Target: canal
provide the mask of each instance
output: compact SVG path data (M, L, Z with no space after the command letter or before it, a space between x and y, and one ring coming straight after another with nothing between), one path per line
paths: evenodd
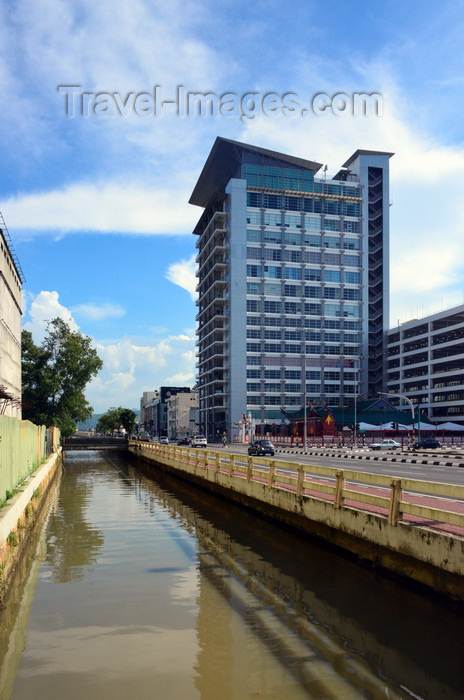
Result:
M0 700L242 700L259 697L263 700L390 699L457 700L464 697L464 615L462 606L435 599L334 552L152 469L131 458L96 452L68 452L64 471L51 496L45 519L31 542L0 615Z

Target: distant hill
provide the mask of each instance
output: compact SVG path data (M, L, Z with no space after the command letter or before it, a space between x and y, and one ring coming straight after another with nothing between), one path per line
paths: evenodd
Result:
M77 430L82 431L87 431L95 428L97 423L100 418L104 413L98 414L93 414L91 418L87 421L78 423L77 426ZM132 409L136 415L136 420L138 421L140 417L140 409Z

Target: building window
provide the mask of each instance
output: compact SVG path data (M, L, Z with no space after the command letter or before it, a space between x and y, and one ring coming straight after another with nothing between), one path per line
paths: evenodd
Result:
M339 270L335 270L325 269L324 276L324 280L327 282L336 282L340 283L341 281L341 271Z
M299 380L301 377L301 372L298 370L285 370L285 379L295 380Z
M285 393L296 393L300 394L302 389L301 384L294 384L289 383L285 384Z
M324 290L324 298L327 299L340 299L341 293L341 292L340 288L330 287L325 287Z
M359 250L360 246L360 244L359 239L345 237L343 243L343 248L349 250Z
M300 246L302 241L301 233L296 233L288 232L284 234L284 244L289 245L296 245Z
M325 252L324 255L324 262L329 265L340 265L341 263L341 255L336 253L331 253Z
M247 338L250 339L259 339L260 337L260 331L259 329L255 329L251 328L253 329L247 329Z
M259 392L260 390L260 383L258 382L256 383L248 383L247 386L247 391L252 392Z
M360 282L360 273L358 272L346 271L344 273L344 279L345 283L352 284L359 284Z
M310 268L306 268L304 272L304 276L305 280L314 281L321 281L321 271L320 269Z
M358 306L351 305L345 304L344 306L343 315L346 317L351 317L355 318L360 316L360 307Z
M358 233L359 233L359 223L358 221L354 221L344 220L344 224L343 229L345 232Z
M315 304L305 304L304 307L304 311L306 315L320 315L321 313L321 304L317 304L313 303Z
M345 254L343 260L345 266L355 267L359 267L360 263L359 255L355 255Z
M280 392L281 389L280 384L276 384L268 383L270 384L265 384L265 391L268 392Z
M304 222L305 220L305 228L309 230L318 231L322 230L321 229L321 218L317 217L306 216Z
M264 304L264 312L267 313L281 313L281 304L280 302L272 301L266 301L265 299Z
M256 211L252 211L248 210L247 213L247 223L256 225L260 225L261 223L261 212L260 210Z
M260 242L261 240L261 231L257 229L247 229L247 241L250 242Z
M279 330L275 330L265 329L264 334L265 339L278 340L282 339L281 338L281 331Z
M284 333L285 340L290 340L297 341L301 340L301 331L285 331L285 335Z
M324 230L327 231L333 231L335 232L340 230L340 220L338 219L332 219L326 218L324 221Z
M260 322L260 318L257 316L247 316L246 322L247 320L247 325L252 326L257 326L261 325Z
M321 235L311 234L310 235L306 234L304 238L305 245L307 245L311 247L321 247Z
M274 279L280 279L282 276L282 270L281 266L277 266L265 265L264 268L264 276L265 278Z
M301 268L293 267L286 267L285 270L285 276L284 274L285 279L294 280L301 280Z
M282 225L282 215L279 211L279 213L274 213L265 212L264 215L264 223L266 226L270 226L281 227Z
M258 369L247 369L247 379L259 379L260 377L260 370Z
M285 313L288 314L295 314L300 313L300 306L298 303L294 302L285 302L284 305Z
M345 288L343 291L343 299L347 300L356 301L360 300L360 290L358 289Z
M291 297L295 297L300 296L301 293L300 288L295 285L284 285L284 296Z
M324 307L324 314L329 317L336 317L341 316L341 309L340 304L334 304L326 303Z

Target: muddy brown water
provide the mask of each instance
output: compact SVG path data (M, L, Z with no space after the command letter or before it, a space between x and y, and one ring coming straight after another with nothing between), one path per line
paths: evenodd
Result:
M51 499L46 519L34 537L0 615L0 700L244 700L251 698L279 700L372 698L442 700L464 699L464 608L425 594L247 512L126 457L96 452L69 452L65 469Z

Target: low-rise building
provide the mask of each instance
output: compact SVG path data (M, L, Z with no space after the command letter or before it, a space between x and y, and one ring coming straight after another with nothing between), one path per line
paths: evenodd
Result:
M199 403L198 392L192 391L178 393L167 398L168 436L175 438L183 438L192 435L198 431L198 409Z

